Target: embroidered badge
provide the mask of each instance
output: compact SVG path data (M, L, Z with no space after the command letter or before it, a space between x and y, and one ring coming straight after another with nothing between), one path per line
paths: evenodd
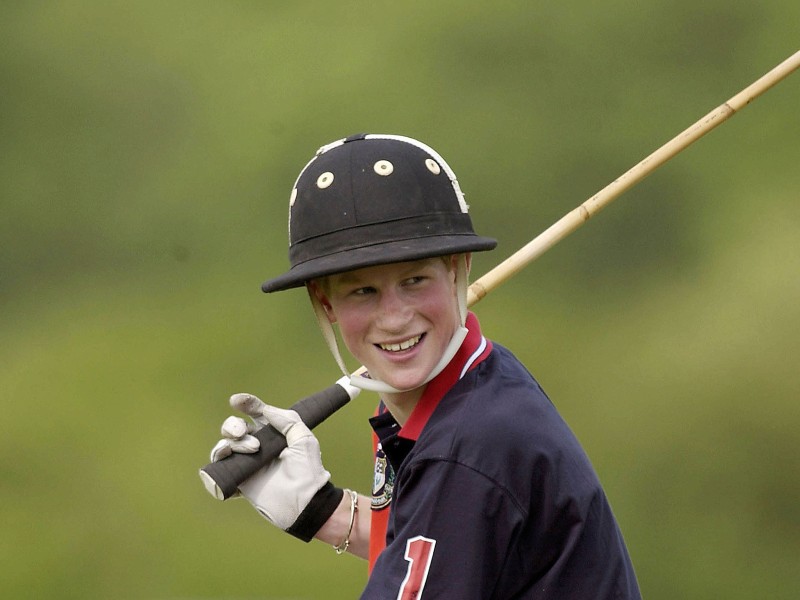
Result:
M380 445L378 445L375 462L373 487L371 505L372 510L380 510L388 506L391 502L394 485L395 475L391 465L388 461Z

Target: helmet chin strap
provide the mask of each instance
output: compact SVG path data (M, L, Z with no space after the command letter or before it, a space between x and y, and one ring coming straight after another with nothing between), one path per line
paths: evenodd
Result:
M341 355L333 328L321 303L309 288L309 294L315 314L324 338L339 367L345 376L349 378L351 385L358 388L379 393L399 393L406 392L426 384L438 375L451 361L461 346L469 331L465 326L467 314L467 275L466 256L463 254L458 256L456 275L456 291L460 321L460 326L455 330L454 334L440 359L422 383L412 388L404 389L398 389L382 381L359 375L349 375Z
M457 329L440 360L422 383L418 386L406 389L398 389L382 381L373 379L359 375L350 375L350 384L355 387L366 390L381 393L399 393L406 392L426 384L439 374L449 363L453 358L468 334L468 329L462 326Z

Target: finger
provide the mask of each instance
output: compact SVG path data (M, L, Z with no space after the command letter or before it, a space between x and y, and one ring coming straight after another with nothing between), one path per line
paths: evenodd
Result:
M229 440L229 445L232 451L238 453L251 454L257 452L260 447L260 443L258 439L250 435L246 435L242 439L236 440Z
M222 439L213 447L210 454L210 458L211 462L216 462L225 458L231 454L232 450L230 444L230 440L226 439Z
M223 423L221 427L221 433L223 437L233 440L237 440L243 438L248 432L247 422L240 417L234 416L229 416Z
M230 401L229 400L231 407L249 416L254 419L261 421L263 407L267 406L257 397L248 393L238 393L231 396Z

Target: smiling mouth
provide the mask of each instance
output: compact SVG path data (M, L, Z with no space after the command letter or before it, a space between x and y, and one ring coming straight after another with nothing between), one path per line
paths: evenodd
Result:
M393 352L398 352L410 349L418 344L422 338L424 334L423 335L419 335L399 343L389 344L377 344L377 346L386 351Z

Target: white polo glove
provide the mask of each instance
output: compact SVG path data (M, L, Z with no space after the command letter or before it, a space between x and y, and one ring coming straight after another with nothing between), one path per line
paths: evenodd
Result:
M259 513L276 526L305 541L310 541L340 503L344 491L330 484L330 473L323 467L319 442L295 411L268 406L251 394L236 394L230 398L231 406L251 417L252 423L247 423L243 418L232 416L225 420L221 429L223 437L211 451L211 462L221 460L233 452L254 453L259 449L259 441L250 434L269 424L286 437L287 446L272 463L258 471L239 486L239 493L249 501Z

